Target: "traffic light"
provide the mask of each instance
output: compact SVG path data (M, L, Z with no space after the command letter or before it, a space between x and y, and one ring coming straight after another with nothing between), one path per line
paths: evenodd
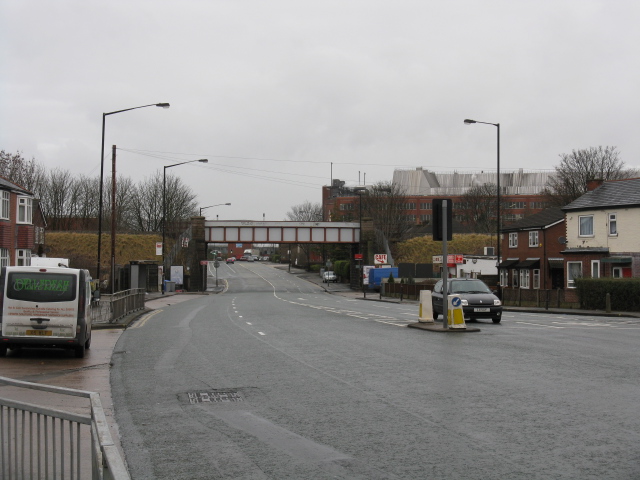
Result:
M446 219L447 235L446 237L447 241L452 240L452 219L453 203L452 199L434 199L432 202L433 224L433 240L438 241L443 241L443 233L444 221L442 209L444 204L446 204Z

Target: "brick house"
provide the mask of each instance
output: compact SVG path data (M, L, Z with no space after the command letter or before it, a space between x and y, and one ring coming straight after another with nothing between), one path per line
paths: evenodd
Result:
M503 288L538 289L546 290L564 288L564 268L562 252L565 248L565 219L564 212L559 208L550 208L529 216L502 229L501 252L503 259L499 265L500 284Z
M574 278L579 277L611 277L615 278L640 277L640 178L611 181L593 181L589 183L587 193L562 208L566 216L566 247L562 252L566 261L566 287L569 291L574 288Z
M30 265L32 255L42 255L44 251L44 231L46 224L38 201L32 193L0 176L0 266Z

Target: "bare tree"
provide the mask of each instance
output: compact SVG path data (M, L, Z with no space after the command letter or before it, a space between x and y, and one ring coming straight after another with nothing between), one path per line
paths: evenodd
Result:
M1 149L0 154L0 175L6 178L29 191L35 193L39 183L45 181L46 173L43 166L34 159L26 160L20 152L13 154L8 153Z
M322 221L323 214L322 211L322 204L318 203L313 203L309 201L305 201L303 204L292 206L290 211L286 214L287 218L292 221Z
M287 212L286 216L290 221L311 222L323 221L323 215L322 204L318 203L313 203L309 201L305 201L304 203L291 207L291 211ZM311 251L319 252L320 250L317 244L298 244L298 248L305 254L307 261L307 269L309 269Z
M616 147L604 147L600 146L579 150L573 150L571 154L561 154L561 164L555 167L556 175L550 179L545 192L551 205L564 206L587 192L587 181L595 179L608 180L616 180L638 176L639 171L632 169L625 169L625 164L620 158Z
M162 230L163 210L163 175L159 172L139 184L131 193L130 198L131 223L134 230L141 232L158 232ZM166 218L165 231L172 236L174 232L184 220L197 213L197 207L196 196L191 189L176 176L168 175L166 179Z
M473 186L464 194L460 200L455 203L454 212L461 222L469 227L475 233L495 233L496 229L496 205L497 185L490 183Z
M360 196L362 216L372 218L375 234L375 247L378 252L384 251L395 256L396 244L404 240L409 230L415 223L405 213L406 192L399 186L391 182L380 182L367 189L367 193L362 192Z

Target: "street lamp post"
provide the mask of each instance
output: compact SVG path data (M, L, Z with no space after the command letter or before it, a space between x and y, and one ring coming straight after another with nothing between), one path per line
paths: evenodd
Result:
M101 250L102 223L103 205L104 161L105 128L106 118L107 116L132 110L153 106L161 107L166 109L170 107L170 103L155 103L157 104L152 104L129 108L111 112L103 113L102 126L101 157L100 182L99 195L98 231L98 239L97 262L96 278L100 281Z
M497 128L497 201L496 205L497 213L497 224L496 228L497 232L497 266L500 264L501 252L500 231L501 233L500 223L501 225L500 216L500 197L501 193L500 184L500 123L482 122L469 119L465 119L464 124L474 124L476 123L492 125ZM500 271L498 267L498 275L499 279L498 284L498 290L501 297Z
M205 209L214 207L219 206L226 205L224 206L229 206L232 204L230 203L220 203L222 204L209 205L211 206L204 207L200 207L200 216L202 216L202 211Z
M162 291L164 294L164 281L166 278L165 251L165 237L166 215L166 170L173 167L189 163L199 162L203 163L207 163L209 159L200 159L196 160L193 160L170 165L163 167L163 186L162 203L163 207L162 230L162 256L163 276Z

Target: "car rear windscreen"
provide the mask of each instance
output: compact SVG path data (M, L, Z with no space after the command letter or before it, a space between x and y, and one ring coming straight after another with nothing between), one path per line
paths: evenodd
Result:
M66 302L75 300L76 296L76 276L70 274L35 272L12 272L8 274L7 289L7 297L11 299L18 300L36 302Z

